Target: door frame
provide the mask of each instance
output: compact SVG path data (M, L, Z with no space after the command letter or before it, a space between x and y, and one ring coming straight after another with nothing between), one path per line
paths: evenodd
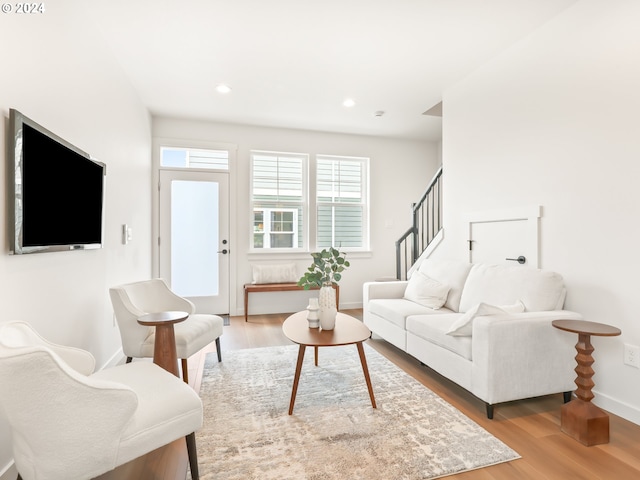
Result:
M160 250L159 246L160 230L160 196L159 192L160 170L187 170L191 172L199 172L209 173L219 171L214 169L174 168L160 166L160 147L190 148L220 150L227 150L229 154L229 170L224 172L229 175L229 265L229 315L238 315L237 304L238 293L237 284L237 234L237 216L233 213L237 211L237 200L235 195L237 178L237 144L162 137L154 137L152 141L152 262L152 274L154 278L159 276L160 266Z
M540 263L540 219L542 216L542 206L536 205L537 206L517 207L510 209L492 210L468 213L464 216L464 220L467 230L467 239L472 242L472 228L474 223L483 223L522 220L527 221L527 229L528 251L533 252L527 259L527 263L533 268L541 268ZM469 261L471 261L471 251L468 251Z

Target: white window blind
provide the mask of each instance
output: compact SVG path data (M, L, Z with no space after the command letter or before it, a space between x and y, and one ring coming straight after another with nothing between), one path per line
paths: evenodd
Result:
M304 218L306 191L306 166L308 162L308 155L299 154L252 151L251 156L251 181L253 224L252 249L279 249L290 248L295 249L302 248L304 244Z
M343 157L320 155L316 159L316 177L317 247L363 248L368 246L368 158Z

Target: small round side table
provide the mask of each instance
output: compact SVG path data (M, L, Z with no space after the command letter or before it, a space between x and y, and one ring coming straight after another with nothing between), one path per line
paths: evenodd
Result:
M591 377L595 374L591 366L594 362L592 355L594 349L590 340L591 335L600 336L617 336L621 334L621 330L609 325L593 322L578 320L554 320L551 325L561 330L578 334L578 342L575 347L577 351L576 360L578 365L575 369L577 376L575 383L578 388L575 392L576 397L561 407L561 430L583 444L588 446L609 443L609 418L607 414L591 402L594 397L592 390L594 383Z
M154 355L153 362L161 367L179 377L174 327L174 324L186 320L189 316L188 312L178 311L166 311L146 314L138 318L138 323L142 325L155 327Z

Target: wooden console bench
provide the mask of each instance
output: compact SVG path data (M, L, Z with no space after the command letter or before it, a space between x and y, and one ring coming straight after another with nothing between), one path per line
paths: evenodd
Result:
M248 318L248 297L249 293L258 292L278 292L304 290L304 288L299 286L295 283L284 283L262 284L253 284L249 283L244 285L244 308L245 322ZM336 304L339 311L339 285L333 285L333 287L336 291ZM308 290L319 290L319 287L312 287Z

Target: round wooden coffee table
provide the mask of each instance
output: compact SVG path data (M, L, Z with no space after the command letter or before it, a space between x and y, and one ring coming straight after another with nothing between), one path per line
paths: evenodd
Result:
M607 414L591 402L594 397L592 390L594 383L591 377L595 374L591 366L594 362L592 355L594 349L590 340L591 335L600 336L616 336L621 334L620 329L609 325L593 322L578 320L554 320L551 325L561 330L578 334L578 342L575 347L577 351L576 360L578 365L575 369L577 376L575 383L577 387L576 392L576 397L561 407L561 430L586 446L609 443L609 418Z
M299 344L299 349L293 385L289 409L289 416L293 411L306 346L313 346L315 355L315 365L318 366L318 348L340 346L356 344L373 409L377 408L370 378L363 346L363 342L371 337L371 332L364 323L355 318L338 311L334 330L323 330L316 328L309 328L307 318L307 310L293 314L288 317L283 324L283 331L286 337L295 343Z
M174 328L174 324L186 320L189 316L188 312L178 311L166 311L146 314L138 318L138 323L142 325L155 327L155 334L153 362L177 376L179 376Z

